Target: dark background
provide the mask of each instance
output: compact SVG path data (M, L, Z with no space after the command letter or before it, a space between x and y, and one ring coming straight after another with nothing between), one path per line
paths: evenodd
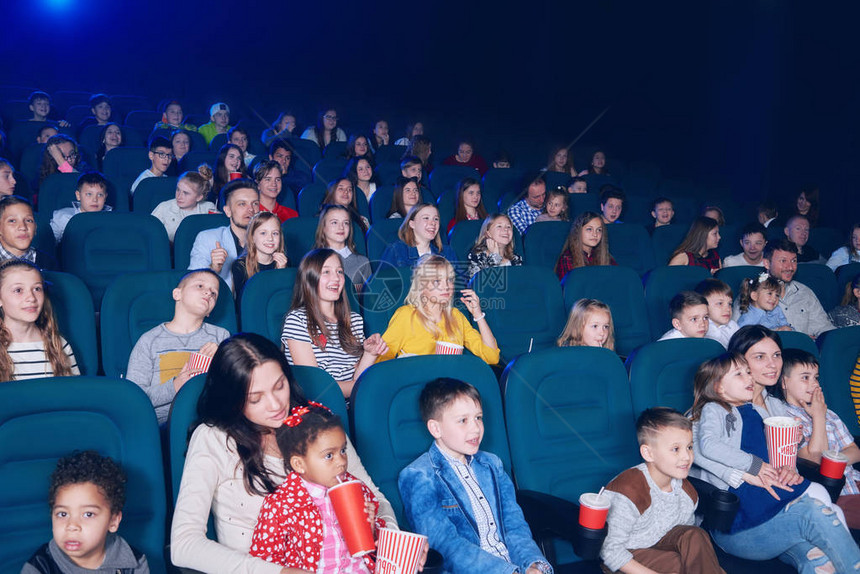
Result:
M345 131L367 131L376 114L388 119L397 138L411 118L423 119L438 158L453 151L456 136L471 134L485 157L502 148L510 150L519 164L541 165L552 143L569 143L603 111L607 112L578 143L602 145L615 158L658 161L665 177L728 185L737 199L786 198L808 182L821 185L824 210L835 214L829 224L847 225L856 212L858 72L857 10L848 2L832 4L770 1L665 3L600 0L589 2L344 2L259 1L246 4L192 0L168 3L106 0L7 0L2 3L2 83L32 85L48 90L86 90L147 95L153 103L170 96L186 102L186 113L202 114L213 101L226 100L237 114L270 122L280 109L294 109L302 126L309 124L320 106L336 106Z

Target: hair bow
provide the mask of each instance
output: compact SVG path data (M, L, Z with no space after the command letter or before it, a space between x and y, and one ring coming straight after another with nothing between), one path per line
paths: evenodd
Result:
M308 414L311 410L306 406L297 406L292 408L291 413L283 422L283 424L290 427L294 427L299 425L302 421L302 415Z
M314 401L308 401L308 405L321 409L325 411L329 414L333 414L331 410L326 406L318 402Z

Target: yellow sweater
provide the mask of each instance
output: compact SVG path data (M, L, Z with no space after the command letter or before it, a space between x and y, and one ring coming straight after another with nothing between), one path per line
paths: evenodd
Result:
M397 357L402 353L420 355L434 354L437 339L426 329L417 310L412 305L404 305L395 311L385 332L382 336L389 348L388 353L379 356L377 363ZM497 364L501 353L497 347L490 347L484 344L479 331L472 327L469 321L456 307L452 312L455 333L452 337L445 333L443 323L438 323L437 327L440 333L440 340L461 345L489 364Z

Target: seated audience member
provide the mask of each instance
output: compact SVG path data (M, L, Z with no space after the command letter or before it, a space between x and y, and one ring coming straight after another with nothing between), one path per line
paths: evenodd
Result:
M582 194L588 193L587 182L583 177L577 177L572 178L568 185L568 192L569 194L573 193Z
M424 173L428 174L432 171L433 167L430 161L432 153L432 143L429 137L422 135L415 135L412 139L406 149L403 157L413 156L418 158L422 163Z
M673 223L675 213L673 203L671 199L664 197L657 197L652 203L650 213L655 222L646 228L649 232L652 236L655 229L661 227L669 225Z
M849 429L836 413L827 408L823 391L819 383L819 363L814 355L799 349L784 349L782 356L782 374L778 389L785 401L788 416L800 421L802 436L797 453L798 457L820 465L824 451L831 450L839 452L848 458L844 473L845 483L837 502L844 512L847 525L852 529L860 528L860 472L852 466L860 460L860 451Z
M702 281L695 287L695 291L706 298L708 306L708 330L705 337L719 342L727 349L731 338L740 328L737 322L732 319L733 309L733 293L730 286L724 282L714 278L710 278Z
M581 213L574 219L567 239L563 247L555 268L556 273L561 280L570 271L579 267L597 265L617 265L609 250L609 242L606 232L606 228L602 218L594 212L586 211Z
M0 332L4 333L0 351L0 381L20 380L58 376L68 376L80 374L71 346L60 333L49 298L45 291L45 281L39 269L30 261L15 258L0 262L0 305L4 311L0 315Z
M512 167L513 162L511 156L508 152L504 150L499 150L495 155L493 161L493 167L499 169L508 169Z
M192 352L212 357L215 353L219 344L231 335L224 328L203 322L216 306L220 285L217 275L209 269L198 269L185 274L172 292L174 303L174 314L172 319L153 328L140 336L131 351L125 377L139 386L148 396L153 406L160 426L166 423L170 408L177 393L188 380L198 373L192 369Z
M740 327L747 325L760 325L775 331L789 331L793 330L789 324L782 310L778 304L782 286L781 281L764 271L757 277L743 279L739 290L739 304L740 316L737 322Z
M720 258L717 250L721 238L717 221L709 217L699 216L693 221L685 238L672 254L667 265L689 265L703 267L707 269L713 274L721 268Z
M16 185L16 179L14 174L14 170L10 162L4 158L0 157L0 197L8 196L14 194Z
M589 168L580 172L579 176L590 175L609 175L610 171L606 160L606 156L604 152L600 150L596 150L593 154Z
M282 173L282 183L287 186L296 194L311 181L310 175L300 169L296 168L293 163L293 150L285 140L277 139L270 145L269 156L269 160L278 162L280 164Z
M719 227L724 227L726 223L725 217L722 210L719 207L710 205L704 205L701 210L701 215L713 219L717 222Z
M345 132L337 126L339 118L336 109L330 108L318 114L316 124L308 128L302 133L301 138L312 141L318 145L321 151L333 141L344 142L348 140Z
M472 385L455 379L441 378L426 384L419 398L421 415L434 441L427 452L411 463L399 475L398 486L404 505L405 514L417 532L428 537L429 545L442 554L444 570L448 572L521 572L528 574L552 573L553 569L536 544L517 501L514 486L497 455L479 450L483 435L483 414L480 394ZM471 504L451 504L453 500L471 501Z
M840 306L833 309L828 313L828 318L836 328L860 325L860 274L856 274L852 280L846 284L844 294Z
M817 338L821 333L834 328L816 295L810 288L793 279L797 269L796 246L786 239L769 241L763 254L765 267L771 275L783 282L784 286L779 304L788 322L795 330L806 334L813 338Z
M408 124L405 133L405 137L399 138L396 142L395 140L395 145L404 146L408 146L411 141L415 136L424 134L424 127L422 122L415 122L411 124Z
M809 223L810 227L814 227L818 225L820 200L820 193L818 188L814 187L808 187L801 190L796 197L794 206L793 215L801 215L806 217Z
M231 128L228 132L228 142L239 147L243 154L244 162L246 167L250 166L256 156L248 151L249 143L249 137L247 131L240 124Z
M254 175L260 194L260 210L274 213L282 223L288 219L298 216L298 212L291 208L281 205L276 201L281 193L283 183L281 165L276 161L270 160L262 162L256 167Z
M216 166L214 172L214 181L211 193L213 201L217 199L220 195L220 190L229 182L236 178L238 173L243 178L250 176L245 165L243 151L237 146L230 143L225 143L220 149L216 161Z
M457 223L461 221L472 220L482 220L486 218L488 214L482 202L481 183L476 179L467 176L458 182L455 200L455 215L448 223L446 232L450 232Z
M217 134L226 134L232 127L230 124L230 107L225 103L219 102L212 105L209 110L210 116L210 122L204 124L198 128L198 132L203 136L208 146Z
M174 158L171 145L168 139L161 137L155 137L150 141L148 157L151 162L150 168L142 172L133 183L131 187L131 192L133 195L139 184L145 179L156 177L166 177L166 172Z
M535 221L535 223L550 221L568 221L568 191L563 187L559 187L548 191L545 202L540 214Z
M770 200L765 200L757 207L757 221L767 229L775 221L776 221L779 215L776 203Z
M373 154L370 148L370 145L366 136L359 134L353 134L347 141L343 156L348 159L359 158L367 158L371 163L373 160Z
M99 93L90 97L89 101L90 109L92 116L83 119L77 128L78 135L89 125L96 125L105 126L111 121L112 107L110 98L105 94Z
M238 179L227 184L221 191L221 201L224 213L231 220L227 226L201 231L196 237L191 253L189 269L209 268L220 275L228 285L232 285L232 264L243 251L246 245L247 227L251 219L259 210L259 195L254 183L246 179Z
M174 166L176 166L187 154L192 148L192 143L188 131L177 129L171 132L170 140L174 157Z
M36 233L37 227L31 203L24 198L14 195L0 196L0 262L9 259L23 259L35 264L41 270L56 270L58 266L54 257L33 247L32 243Z
M161 221L165 227L169 239L172 243L178 228L184 218L191 215L214 213L216 209L214 204L205 200L209 190L210 184L211 169L205 164L200 166L198 172L187 171L179 177L174 198L160 203L152 210L152 215Z
M418 178L399 176L396 181L392 197L392 204L387 214L387 218L404 218L413 207L421 202L421 196Z
M357 253L354 240L352 220L349 210L341 205L329 204L322 207L316 232L314 249L331 249L341 257L343 271L355 287L356 291L360 291L365 282L370 279L372 272L369 260L366 256Z
M51 476L48 496L53 536L51 540L40 547L22 568L21 574L63 574L93 572L121 572L125 574L150 574L146 556L129 545L117 532L122 518L122 510L125 500L126 475L115 461L92 450L81 451L59 459Z
M849 263L856 262L860 262L860 223L856 223L851 226L846 244L834 251L826 263L834 272L840 267Z
M543 170L550 172L562 173L573 177L577 177L577 171L574 166L572 154L570 154L567 146L562 145L560 146L555 146L550 152L547 165Z
M800 215L793 215L787 222L784 231L786 237L797 246L798 252L798 263L823 263L824 259L819 254L813 247L807 244L810 236L810 225L806 216Z
M478 170L482 177L486 173L488 167L484 159L474 151L474 144L469 140L464 139L459 142L456 154L446 157L442 162L443 165L456 166L456 165L472 167Z
M557 341L558 347L577 346L585 346L606 348L614 351L614 327L610 308L607 304L595 299L579 299L572 307L563 331Z
M97 172L87 172L79 177L76 186L75 196L77 201L73 202L71 207L63 208L54 211L50 221L50 225L57 243L61 241L65 228L74 215L81 213L111 211L112 207L106 204L108 183L104 176Z
M77 142L73 139L63 134L59 134L50 138L46 144L40 169L39 176L39 185L52 174L59 173L71 173L79 171L86 170L87 166L81 161Z
M480 300L472 289L462 289L460 299L479 329L473 328L466 316L453 306L455 276L453 267L449 261L437 255L422 257L413 270L410 288L406 298L406 304L395 311L383 336L389 349L379 357L379 362L403 356L435 354L437 341L462 346L489 364L496 364L499 360L499 347L480 307Z
M725 257L722 264L723 267L729 267L746 265L751 266L764 266L763 257L764 248L767 242L766 234L767 234L766 228L761 224L757 222L746 224L741 232L742 236L740 243L743 252Z
M619 474L606 486L605 495L610 499L610 509L607 517L608 534L599 553L605 569L612 572L676 572L725 574L719 563L708 532L696 526L694 513L699 503L697 491L687 479L694 458L692 422L681 413L665 407L648 408L638 416L636 427L640 454L644 462Z
M513 204L508 208L507 213L515 228L523 235L526 231L534 222L541 213L546 197L546 184L542 174L529 174L523 180L522 191L520 195L520 199Z
M120 126L112 122L105 125L102 129L99 138L100 143L96 155L96 157L99 169L103 169L105 156L110 151L123 145L123 138Z
M600 200L600 209L604 223L608 224L623 223L620 219L623 209L624 201L626 200L626 196L622 189L608 184L601 187Z
M277 139L286 140L299 135L294 133L297 126L296 116L291 112L286 112L281 112L271 127L264 130L261 136L261 140L266 147L270 147Z
M665 333L659 340L664 340L684 338L704 338L709 328L709 308L707 299L702 295L694 291L681 291L671 299L669 307L673 328Z
M284 242L280 222L274 213L261 211L252 218L247 228L246 243L245 251L232 263L233 289L238 308L244 287L248 280L260 271L275 269L284 269L288 263L284 248Z
M173 100L166 103L163 108L161 121L155 124L154 129L183 130L193 132L197 132L197 127L192 124L183 121L184 115L182 106L177 100ZM211 140L211 138L207 140L207 145ZM210 114L213 112L210 108Z
M364 339L364 322L360 314L351 310L345 290L345 279L341 259L334 250L324 248L311 250L301 261L296 279L291 307L284 319L281 340L285 356L290 364L320 367L332 376L338 383L345 397L349 397L356 380L370 366L389 349L378 332Z
M365 156L354 156L347 164L343 172L343 176L348 178L352 183L354 190L362 192L368 202L377 189L377 185L373 167L370 159Z
M331 182L328 187L327 192L322 201L320 208L324 205L333 204L339 205L344 207L349 211L353 221L358 224L364 234L369 227L369 220L364 216L359 213L354 188L352 182L347 178L342 177Z
M50 138L58 134L59 132L56 127L50 124L48 124L41 127L40 128L37 134L36 143L43 144L47 143Z
M433 204L419 203L410 210L400 227L398 233L398 240L388 245L384 251L381 260L397 267L413 267L424 255L439 255L452 262L456 262L456 256L453 250L441 241L439 214L437 209Z
M468 254L468 274L470 278L483 269L494 267L515 266L523 265L522 258L513 251L513 227L509 218L503 214L494 214L487 217L483 223L476 242Z
M401 160L400 166L401 170L401 176L405 178L417 178L420 184L423 177L424 171L423 164L419 157L409 155L405 155Z
M374 154L381 146L389 145L390 141L389 125L387 121L383 119L374 121L371 135L369 139L370 146Z
M29 108L33 115L30 121L37 122L42 122L51 121L49 118L52 102L48 93L41 91L33 91L28 98L29 104ZM70 127L70 124L64 120L60 120L54 123L60 127Z

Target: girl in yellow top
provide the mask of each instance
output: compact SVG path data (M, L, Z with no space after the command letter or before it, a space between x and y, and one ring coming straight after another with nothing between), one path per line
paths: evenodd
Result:
M461 345L489 364L496 364L499 360L499 350L498 345L481 309L479 299L473 290L463 289L461 300L477 324L477 331L462 313L451 305L454 291L455 275L453 267L445 258L437 255L430 255L420 261L413 270L412 281L405 305L395 312L385 332L382 337L390 350L379 357L378 362L401 356L435 354L436 341L444 341Z

